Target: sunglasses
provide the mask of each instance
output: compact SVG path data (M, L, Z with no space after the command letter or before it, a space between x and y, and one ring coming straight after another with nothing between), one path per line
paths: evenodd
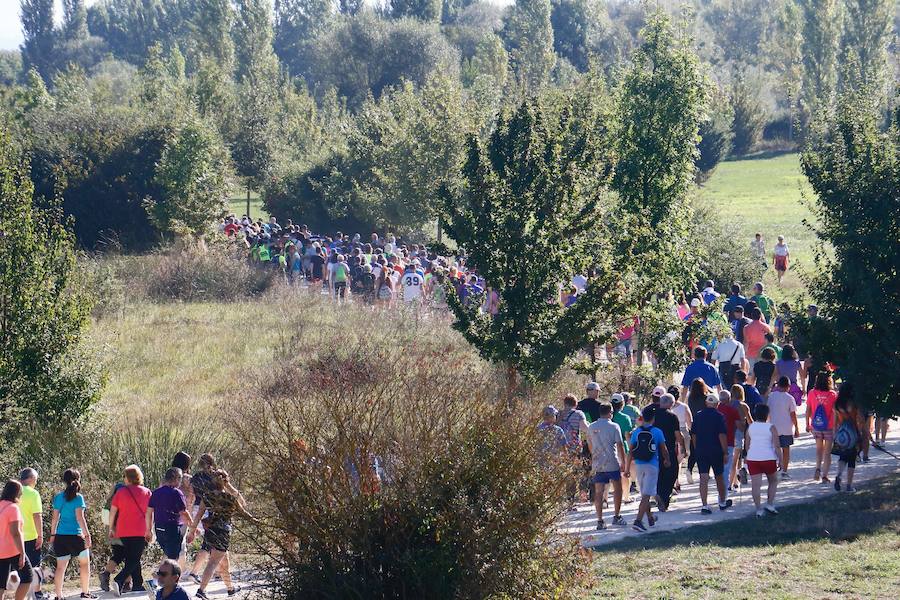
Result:
M159 571L155 574L159 577L167 577L173 574L171 572L167 572Z

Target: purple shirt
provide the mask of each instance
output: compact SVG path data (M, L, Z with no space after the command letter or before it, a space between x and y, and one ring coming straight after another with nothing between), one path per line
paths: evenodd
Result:
M186 509L186 505L184 496L181 490L167 485L163 485L153 491L148 506L154 510L154 521L156 526L180 525L180 513Z

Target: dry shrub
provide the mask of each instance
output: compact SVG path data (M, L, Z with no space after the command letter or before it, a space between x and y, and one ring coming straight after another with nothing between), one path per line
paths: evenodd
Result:
M134 274L142 283L148 297L155 300L168 301L176 300L187 301L233 301L261 294L272 287L278 279L276 270L252 266L237 249L226 244L214 244L204 250L193 247L161 253L153 260L148 260L144 272Z
M541 402L526 398L515 412L504 409L502 380L466 347L423 332L412 341L392 317L371 319L362 336L353 326L365 314L347 308L351 343L342 335L317 340L316 350L265 374L258 385L231 408L232 422L249 460L244 473L254 499L253 511L262 521L260 542L275 560L274 590L280 598L404 598L565 597L584 573L575 540L563 536L555 526L564 508L565 484L572 463L547 459L535 428Z

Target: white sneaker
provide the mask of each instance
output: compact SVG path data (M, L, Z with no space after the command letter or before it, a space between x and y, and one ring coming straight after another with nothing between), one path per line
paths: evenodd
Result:
M121 596L121 592L119 584L116 582L111 580L110 583L110 590L113 594L114 596L119 597Z
M764 510L761 508L756 511L756 516L757 518L761 518L764 517Z
M770 514L775 515L779 514L778 513L778 512L774 506L775 505L767 504L764 506L764 510Z

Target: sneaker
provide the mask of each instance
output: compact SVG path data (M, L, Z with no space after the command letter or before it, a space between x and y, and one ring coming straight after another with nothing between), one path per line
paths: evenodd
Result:
M757 518L763 518L765 513L763 509L758 509L755 514Z
M814 476L814 481L819 481L821 477L821 471L818 467L815 471Z
M834 482L834 487L835 491L841 491L841 476L836 476Z
M209 600L209 598L203 590L198 589L196 593L195 594L195 598L197 598L201 600Z
M201 578L197 575L193 573L189 573L189 576L192 581L198 585L201 583Z
M712 514L712 512L708 505L704 505L701 509L701 514L703 514L707 515Z
M627 524L624 518L620 515L617 515L613 517L612 524L618 526L624 526Z
M37 600L44 600L45 596L43 592L39 590L34 592L34 599Z
M652 516L653 515L648 514L648 521L649 527L654 527L657 521L657 518Z
M727 500L723 503L719 503L718 506L720 511L723 511L733 506L733 500L731 499L725 499Z
M233 587L233 588L227 590L227 595L229 596L233 596L239 592L241 588L237 587Z
M100 588L102 591L109 592L110 590L110 573L104 570L100 572L99 577Z
M636 484L636 482L631 482L629 490L630 494L637 494L638 490Z
M602 519L598 519L597 522L596 530L599 531L606 529L606 525L604 521Z
M88 599L98 599L99 597L90 593L81 593L79 598Z
M738 477L741 484L743 485L747 485L749 480L748 472L745 467L741 467Z
M768 504L764 506L764 510L768 513L774 515L775 515L779 514L776 508L772 505Z
M692 485L694 482L693 477L691 472L688 472L686 477L688 486L689 485Z
M821 479L821 483L825 485L826 485L832 482L830 480L827 476L823 476Z
M126 594L132 592L132 584L130 581L126 581L121 587L121 592L122 594Z
M121 596L121 590L119 584L115 581L110 581L109 586L110 586L110 590L113 594L113 595L117 597Z
M781 471L781 479L786 480L790 479L791 478L788 472L786 471Z
M632 525L632 529L635 531L640 532L646 532L647 528L643 525L642 521L635 520Z

